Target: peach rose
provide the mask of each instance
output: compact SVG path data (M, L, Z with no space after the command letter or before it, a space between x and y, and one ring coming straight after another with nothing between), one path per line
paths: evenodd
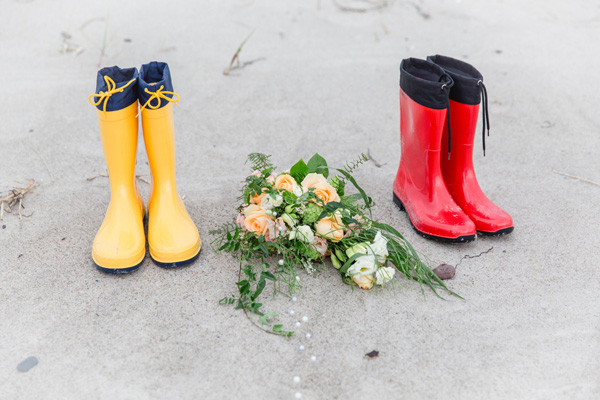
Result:
M265 235L273 222L273 218L265 213L265 211L262 207L255 205L250 205L243 211L245 218L244 223L244 227L249 231L254 233L258 235Z
M283 189L293 193L294 189L298 187L297 183L293 177L291 175L287 174L281 174L276 177L275 181L274 186L277 189Z
M368 274L367 275L363 275L353 276L352 278L355 283L362 289L371 289L374 283L374 279L372 275Z
M257 204L257 205L261 204L262 199L268 194L266 193L264 193L264 188L262 193L259 195L251 196L249 200L250 203L253 204Z
M336 242L340 241L344 236L344 227L339 216L335 214L333 215L322 219L317 222L315 226L315 230L320 236L330 240Z
M302 182L301 185L304 189L306 191L311 188L314 189L313 193L320 199L325 203L332 202L339 202L340 198L336 190L332 185L328 183L326 179L323 175L315 173L309 173Z

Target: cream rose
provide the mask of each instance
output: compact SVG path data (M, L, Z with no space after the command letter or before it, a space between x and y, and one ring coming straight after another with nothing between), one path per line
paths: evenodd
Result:
M326 179L323 175L315 173L309 173L302 182L301 185L304 191L308 191L310 188L314 189L313 193L320 199L325 203L332 202L339 202L340 198L336 190L332 185L328 183Z
M324 218L320 220L316 223L315 228L316 232L321 236L334 242L340 241L344 236L344 227L339 216L340 215L335 214L331 216Z
M394 277L396 269L392 267L382 267L377 270L375 274L376 282L377 285L382 285L387 282L391 280Z
M368 274L367 275L363 275L355 276L352 277L353 281L362 289L371 289L373 286L374 280L372 275Z
M264 209L262 207L255 205L249 205L243 212L244 216L246 217L244 221L244 227L249 231L254 233L258 235L265 235L272 224L274 224L272 217L266 214Z
M304 225L297 227L297 229L292 233L294 233L294 237L290 236L290 239L294 239L302 241L307 243L311 243L314 239L314 234L309 226L305 225Z
M275 199L270 195L265 195L261 200L260 204L264 209L269 210L276 207L280 206L283 202L283 197L280 195L275 195Z

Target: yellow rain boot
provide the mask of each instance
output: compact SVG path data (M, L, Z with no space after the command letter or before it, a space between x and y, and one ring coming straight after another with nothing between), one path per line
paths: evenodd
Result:
M143 221L145 213L143 202L136 184L134 172L137 148L138 126L137 112L138 108L137 95L137 85L138 73L137 68L121 69L115 66L101 69L98 73L96 94L90 95L89 100L97 109L101 138L110 181L111 199L103 222L93 242L92 259L99 270L109 273L126 273L136 270L145 258L145 238Z
M152 175L152 186L148 209L148 240L150 256L158 266L166 268L180 267L191 263L197 259L201 250L201 241L198 230L188 214L176 188L175 167L175 150L173 116L173 104L180 99L173 91L169 69L167 63L151 62L140 67L139 88L139 102L143 105L140 110L142 121L144 140Z

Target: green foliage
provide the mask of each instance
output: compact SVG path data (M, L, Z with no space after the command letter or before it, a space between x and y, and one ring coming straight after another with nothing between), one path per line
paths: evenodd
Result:
M270 158L272 156L259 153L252 153L248 155L246 163L250 162L251 166L251 171L256 171L254 170L262 171L266 169L271 169L275 166L271 163Z
M295 179L298 184L302 184L301 183L309 172L309 169L305 162L301 158L290 170L290 175Z
M345 188L345 182L342 180L336 175L329 180L329 182L336 190L336 191L340 197L344 196L345 192L344 190Z
M325 159L316 152L309 161L307 165L308 169L308 173L318 173L322 174L326 179L329 174L329 170L327 167L327 163Z

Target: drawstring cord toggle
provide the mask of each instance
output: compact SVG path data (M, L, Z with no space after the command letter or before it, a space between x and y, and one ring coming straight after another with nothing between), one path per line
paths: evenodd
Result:
M485 149L486 151L485 142L485 137L486 123L487 125L487 133L489 137L490 126L488 108L488 98L487 91L484 84L482 80L477 81L477 85L480 91L482 100L482 136L483 154L485 157Z

